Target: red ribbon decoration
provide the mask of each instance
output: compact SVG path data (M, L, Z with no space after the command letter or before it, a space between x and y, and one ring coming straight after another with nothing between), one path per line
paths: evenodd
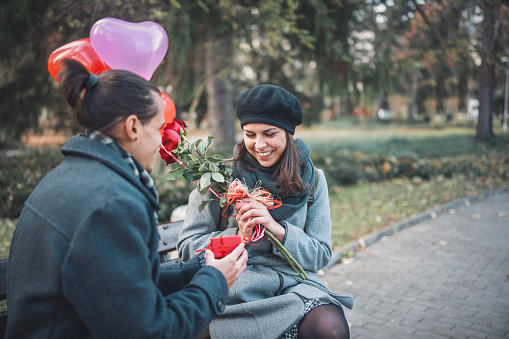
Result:
M225 197L227 200L227 205L222 213L223 216L228 217L233 217L233 215L226 215L224 214L229 206L237 201L248 197L252 198L268 207L266 209L273 209L281 206L282 202L274 199L272 194L267 190L258 185L254 189L250 191L248 187L238 179L236 179L230 183L227 190L221 197ZM254 228L252 237L246 237L243 233L242 238L243 242L247 243L251 243L264 238L264 227L258 224ZM252 244L250 245L256 246L260 244Z

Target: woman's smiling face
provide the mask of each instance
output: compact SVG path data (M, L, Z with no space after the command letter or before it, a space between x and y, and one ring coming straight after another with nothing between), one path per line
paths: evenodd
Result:
M275 164L281 157L286 148L287 141L286 140L286 132L284 129L271 125L260 123L251 123L243 125L244 138L244 142L247 150L258 162L262 167L269 167Z

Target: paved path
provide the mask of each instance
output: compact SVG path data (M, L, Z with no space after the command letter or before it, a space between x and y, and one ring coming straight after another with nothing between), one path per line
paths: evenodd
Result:
M509 338L509 195L507 191L499 191L482 200L470 203L467 199L433 219L423 220L417 225L401 230L393 235L384 237L368 246L368 250L358 252L351 263L335 265L328 269L322 278L334 292L355 296L353 311L346 310L347 319L351 326L351 338Z

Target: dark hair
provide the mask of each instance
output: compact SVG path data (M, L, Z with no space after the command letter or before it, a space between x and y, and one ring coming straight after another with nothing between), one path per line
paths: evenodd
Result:
M98 81L95 85L86 87L90 74L82 64L74 60L66 59L62 61L64 67L58 74L60 91L70 106L76 109L78 122L85 128L100 131L107 134L114 125L131 115L135 114L143 125L157 115L157 105L153 97L154 93L159 94L160 92L153 84L141 77L131 72L122 70L108 70L98 75Z
M275 178L278 185L283 191L285 195L283 198L294 195L305 189L309 185L304 185L300 176L300 168L298 152L295 142L291 133L285 130L286 136L286 147L278 162L278 165L271 177ZM236 167L238 163L246 170L251 171L256 171L256 169L249 165L245 159L248 157L256 161L248 151L243 140L238 145L234 161Z

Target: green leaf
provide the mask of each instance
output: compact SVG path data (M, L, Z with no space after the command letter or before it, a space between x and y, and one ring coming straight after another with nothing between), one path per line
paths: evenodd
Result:
M197 188L199 192L202 196L206 196L209 190L209 186L202 187L201 188L200 183L198 180L197 184Z
M199 179L200 179L200 173L197 171L189 169L186 169L184 172L183 177L188 181L195 181Z
M225 180L229 181L233 181L232 180L233 169L231 168L226 168L224 172L223 172L225 175L227 179Z
M199 154L199 151L198 151L200 144L204 141L200 139L199 139L197 140L191 145L191 149L194 151L197 151Z
M215 200L213 199L210 199L206 200L202 201L202 202L199 207L198 210L199 208L199 212L202 212L206 205L211 202Z
M224 159L224 156L220 154L215 154L208 156L208 157L214 160L220 160Z
M196 145L196 149L199 154L203 156L206 154L207 147L206 146L204 143L203 144L201 139L197 141Z
M220 173L215 172L217 173L212 173L211 176L214 181L219 182L221 183L225 181L224 178L224 176Z
M204 189L202 188L207 188L211 183L211 173L204 173L200 179L200 190Z
M217 172L219 171L219 167L214 163L210 161L208 163L208 168L209 168L211 172Z
M207 149L209 147L211 143L214 138L213 136L208 136L208 141L206 147L207 145Z
M175 180L180 179L183 175L186 169L184 168L178 168L174 170L173 170L168 173L167 180Z
M209 167L207 166L207 162L205 162L202 164L201 165L198 170L201 172L207 172L209 171Z

